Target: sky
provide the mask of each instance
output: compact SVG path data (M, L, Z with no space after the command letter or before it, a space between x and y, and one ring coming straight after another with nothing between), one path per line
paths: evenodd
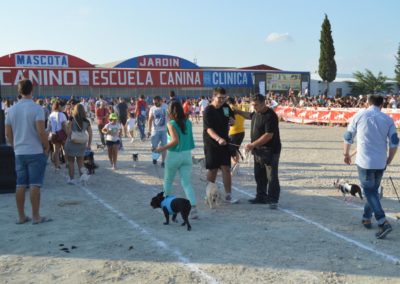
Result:
M190 61L196 60L199 66L230 67L242 67L265 64L287 71L308 71L312 73L317 72L320 49L320 35L322 22L326 13L330 21L336 54L337 74L351 74L357 71L371 70L375 74L382 73L390 78L394 77L394 70L400 42L400 0L274 0L197 0L130 0L111 1L99 0L63 0L15 1L7 0L0 3L1 42L0 47L0 56L21 51L40 49L59 51L76 56L93 64L102 64L148 54L159 54L179 56Z

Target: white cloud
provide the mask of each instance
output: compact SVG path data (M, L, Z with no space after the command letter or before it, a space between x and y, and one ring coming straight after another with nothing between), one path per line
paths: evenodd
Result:
M291 41L293 40L290 34L288 33L280 33L272 32L274 33L270 33L265 40L268 43L278 42L287 41Z

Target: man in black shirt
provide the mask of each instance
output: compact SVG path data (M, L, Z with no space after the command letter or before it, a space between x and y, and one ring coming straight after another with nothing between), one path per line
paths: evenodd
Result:
M119 102L116 107L118 117L123 129L123 133L124 137L127 137L127 128L126 121L127 123L128 106L124 98L119 98Z
M228 144L229 138L228 134L229 130L229 125L234 123L234 115L232 111L226 103L226 93L225 89L219 87L214 89L212 100L211 104L206 107L203 116L203 124L204 128L203 135L204 146L207 174L207 181L214 183L219 169L221 168L225 192L225 200L230 203L236 203L238 200L233 199L231 193L231 174L230 170L231 162L231 157Z
M251 151L254 155L254 173L257 185L257 194L255 198L248 201L253 204L269 204L271 209L277 209L280 193L280 187L278 175L278 168L281 149L281 145L279 129L279 121L275 112L265 104L265 96L258 94L251 97L251 104L255 111L251 113L238 110L234 111L247 119L251 119L251 142L244 147L246 152Z

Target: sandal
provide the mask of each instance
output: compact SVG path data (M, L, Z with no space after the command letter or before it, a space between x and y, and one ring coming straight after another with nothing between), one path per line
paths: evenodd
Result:
M42 217L37 221L32 221L32 225L35 225L47 222L50 222L54 220L48 217Z
M18 225L24 224L31 221L33 219L29 218L31 217L25 216L25 219L22 221L18 220L14 223Z

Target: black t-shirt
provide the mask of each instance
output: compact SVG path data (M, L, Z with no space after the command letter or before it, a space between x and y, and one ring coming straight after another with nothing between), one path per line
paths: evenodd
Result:
M210 128L214 130L220 137L228 141L229 135L228 136L229 130L229 117L234 117L234 113L227 104L223 104L218 110L213 105L209 104L205 109L203 115L203 129L204 127L203 136L203 140L205 145L217 146L219 145L215 140L211 138L207 132L207 129Z
M128 105L124 102L122 102L117 104L117 110L119 117L127 117L128 107Z
M269 107L266 112L262 113L258 113L254 112L251 115L251 142L253 142L259 138L266 133L273 133L272 139L262 146L266 147L271 148L273 153L280 153L281 149L281 145L279 127L279 122L278 117L274 111Z

